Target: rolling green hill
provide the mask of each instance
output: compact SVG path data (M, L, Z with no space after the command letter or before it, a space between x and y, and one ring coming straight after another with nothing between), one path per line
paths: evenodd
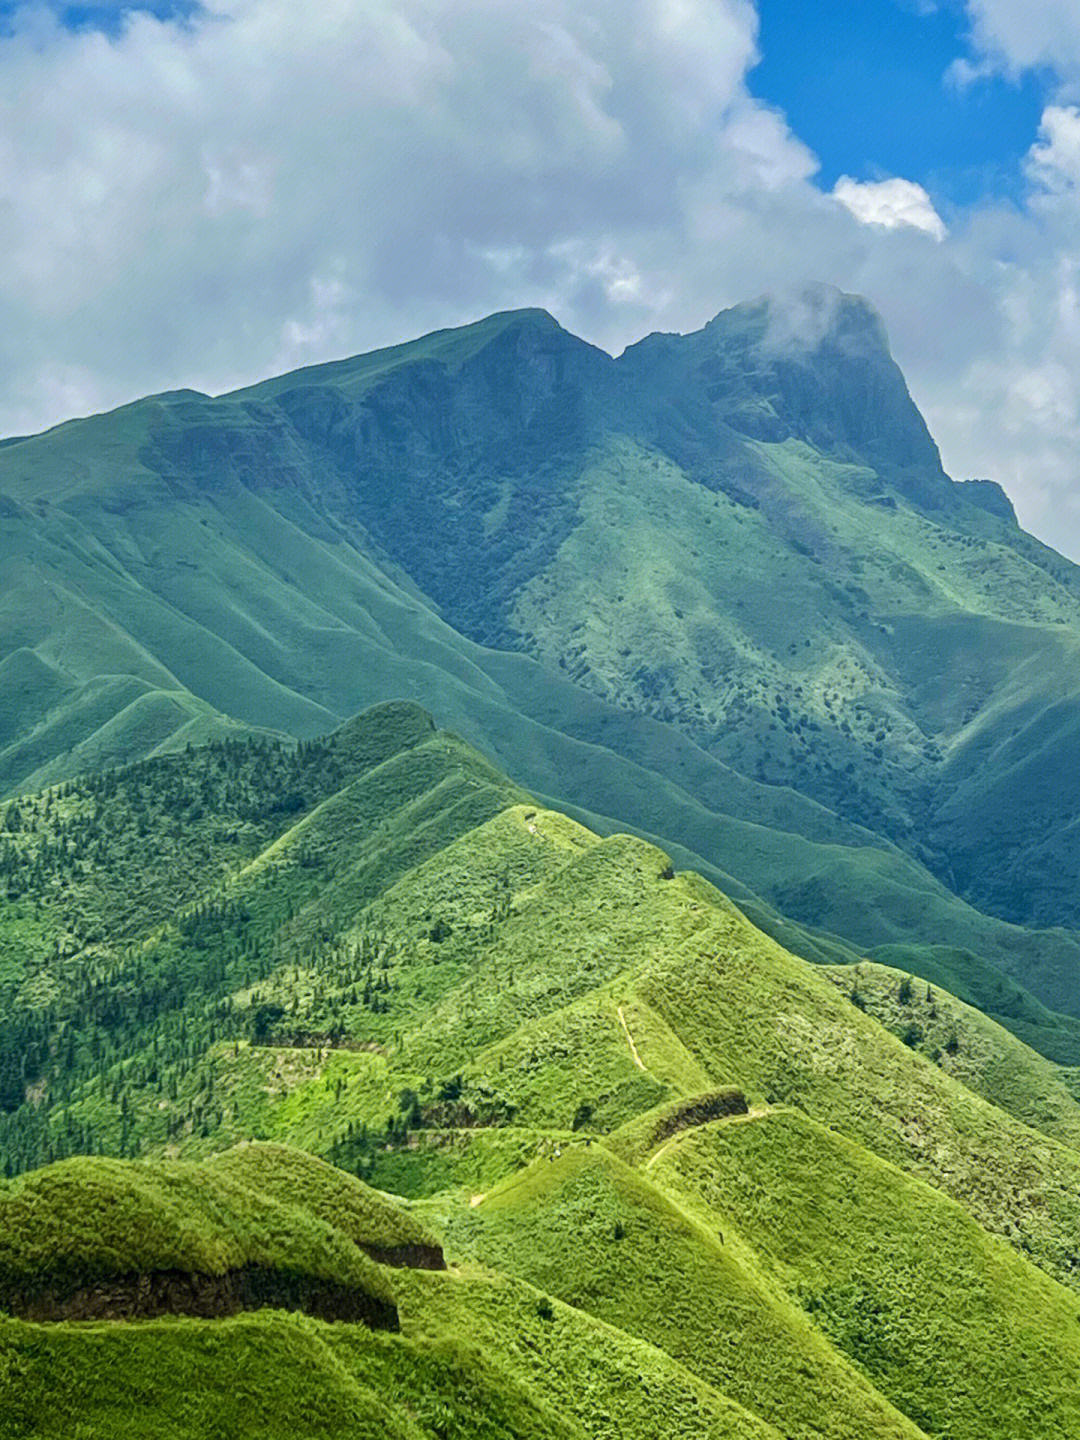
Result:
M529 1437L754 1440L1080 1437L1072 1377L1080 1354L1080 1128L1071 1075L947 992L878 964L822 967L786 952L713 887L637 836L601 836L537 802L414 704L377 706L321 740L227 739L88 776L6 803L0 852L0 1160L0 1437L247 1436Z
M542 311L511 312L386 351L294 373L217 400L182 390L0 447L0 791L26 793L75 774L234 736L313 738L368 704L410 696L550 802L605 832L631 828L709 876L785 945L813 959L854 960L888 947L890 962L954 989L1056 1059L1080 1062L1080 1012L1080 848L1076 847L1080 571L1018 529L1007 500L990 482L952 483L890 357L880 321L863 301L818 288L792 306L766 300L728 310L694 336L651 336L615 360L569 335Z

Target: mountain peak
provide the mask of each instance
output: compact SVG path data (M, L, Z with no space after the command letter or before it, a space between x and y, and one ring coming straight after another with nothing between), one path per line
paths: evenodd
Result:
M569 332L546 310L536 306L497 312L467 324L440 329L402 343L301 368L236 391L226 398L269 400L295 388L330 385L355 396L365 392L370 385L407 366L435 362L454 372L491 346L513 344L516 340L542 348L603 354Z
M892 361L885 324L870 301L822 282L791 290L768 293L723 311L705 326L704 333L729 341L741 339L758 349L763 358L805 358L831 348L856 359Z
M516 324L532 326L541 329L565 331L565 327L544 307L522 307L493 313L479 324L510 326Z
M772 443L797 440L850 463L871 468L917 503L937 507L950 489L936 447L890 350L885 324L870 301L823 283L770 294L722 311L700 331L686 336L654 336L625 353L629 364L640 375L666 373L662 380L683 397L695 388L704 396L711 417L750 439Z

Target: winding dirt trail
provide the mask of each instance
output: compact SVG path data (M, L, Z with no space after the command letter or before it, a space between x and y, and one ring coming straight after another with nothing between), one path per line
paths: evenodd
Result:
M703 1125L690 1125L669 1137L645 1162L644 1169L649 1170L666 1153L693 1131L703 1129L711 1125L728 1127L733 1125L751 1123L769 1115L778 1113L789 1108L785 1106L760 1105L751 1107L746 1113L731 1115L708 1121Z
M617 1009L618 1017L627 1039L633 1060L639 1069L646 1072L646 1067L639 1054L635 1043L626 1021L623 1011L623 1007L618 1004Z

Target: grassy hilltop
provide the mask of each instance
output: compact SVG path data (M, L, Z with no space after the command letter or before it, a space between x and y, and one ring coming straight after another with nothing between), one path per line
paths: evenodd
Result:
M324 739L289 748L271 739L225 740L23 796L3 809L0 923L0 1155L10 1177L0 1185L0 1437L179 1435L466 1437L837 1437L1080 1437L1072 1376L1080 1355L1080 1106L1073 1077L943 989L886 966L820 967L787 952L705 881L636 836L601 836L534 800L415 705L378 706Z
M1080 1061L1079 1033L1046 1010L1080 1015L1080 877L1071 826L1080 801L1080 571L1021 531L996 485L950 481L868 305L820 288L792 307L766 300L728 310L694 336L650 336L615 360L576 339L541 311L511 312L386 351L294 373L220 399L177 391L0 447L0 792L30 792L77 774L215 739L316 737L362 707L406 695L425 705L539 795L605 833L632 828L715 880L786 946L815 959L885 958L955 990L1055 1058Z

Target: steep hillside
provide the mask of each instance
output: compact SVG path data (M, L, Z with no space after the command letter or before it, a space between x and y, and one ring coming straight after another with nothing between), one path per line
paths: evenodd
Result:
M0 1190L0 1307L12 1315L35 1321L151 1318L164 1314L225 1315L268 1306L397 1331L399 1320L391 1286L349 1231L349 1220L333 1226L314 1214L299 1195L283 1203L247 1186L219 1167L184 1166L132 1167L117 1161L79 1158L19 1178Z
M709 1128L680 1137L654 1167L659 1179L706 1224L734 1225L772 1276L797 1295L807 1315L872 1379L876 1387L929 1434L982 1437L991 1429L1012 1435L1071 1434L1080 1423L1077 1396L1058 1385L1060 1354L1080 1345L1072 1297L1031 1270L1007 1246L988 1238L962 1209L797 1112L765 1116L760 1123Z
M558 806L657 838L722 884L763 925L808 956L851 959L882 946L907 946L902 964L936 982L941 948L972 955L961 989L1008 1024L1024 1009L1027 1037L1058 1058L1080 1059L1076 1035L1000 979L1005 974L1051 1009L1080 1014L1080 848L1076 847L1080 571L1021 532L997 487L949 480L892 359L879 320L863 302L820 288L786 304L764 300L725 312L694 336L651 336L615 360L569 335L541 311L512 312L387 351L299 372L219 399L179 391L3 446L0 461L0 784L8 793L230 734L316 736L364 705L410 695Z
M412 704L381 706L294 750L268 739L222 741L61 786L6 808L0 932L0 1108L0 1365L3 1437L169 1435L464 1437L801 1440L1080 1438L1072 1375L1080 1358L1080 1160L1070 1076L949 995L877 965L823 968L787 953L709 885L636 836L601 836L535 801ZM897 1006L927 1032L897 1036Z
M861 963L853 967L836 967L828 972L835 984L907 1045L925 1055L954 1078L1019 1119L1075 1148L1080 1148L1080 1103L1077 1098L1076 1071L1052 1065L983 1013L943 990L917 981L910 975L879 964Z

